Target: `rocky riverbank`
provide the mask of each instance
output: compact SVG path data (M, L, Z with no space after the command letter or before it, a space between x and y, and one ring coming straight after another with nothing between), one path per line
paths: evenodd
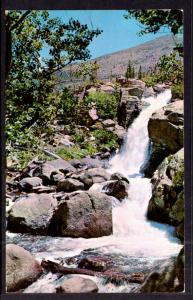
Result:
M129 195L130 180L120 173L109 174L108 168L108 159L112 154L112 149L106 149L96 154L77 159L65 160L61 158L54 159L50 161L41 161L35 158L24 170L11 180L7 182L7 228L10 232L24 234L60 237L84 238L88 239L109 236L113 234L113 205L121 205ZM52 292L62 293L71 292L97 292L98 288L95 282L90 279L76 276L81 274L105 278L105 280L118 284L125 282L138 283L139 287L135 288L133 292L178 291L183 291L183 277L179 274L183 272L183 253L181 252L178 257L160 263L159 271L130 272L128 274L119 269L108 257L95 255L87 255L82 258L72 257L67 261L56 264L52 261L38 263L26 250L16 245L7 245L7 292L21 291L42 276L42 272L50 271L54 273L71 275L55 286ZM183 101L175 101L153 114L148 123L149 136L152 143L152 147L149 164L145 166L145 172L151 179L153 187L152 197L149 202L147 213L147 217L152 220L169 224L176 227L176 235L183 241L184 202L183 181L184 164L183 151ZM164 91L166 86L156 86L152 88L146 88L143 82L133 79L131 87L125 86L123 81L120 91L121 96L117 109L117 120L107 119L100 119L94 106L88 115L92 122L86 122L89 139L93 137L93 131L100 127L116 135L122 145L126 135L126 130L140 113L148 104L144 102L142 97L149 97ZM110 94L115 87L108 85L97 87ZM70 150L73 146L69 135L67 144L62 145ZM69 265L75 262L76 268L72 270ZM14 275L18 272L22 273L21 278ZM158 148L163 150L155 155ZM87 90L86 95L94 91ZM100 189L96 189L97 185Z

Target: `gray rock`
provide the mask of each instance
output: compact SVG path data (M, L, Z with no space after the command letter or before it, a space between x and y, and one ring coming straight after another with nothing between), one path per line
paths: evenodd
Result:
M156 267L147 277L144 283L138 288L133 292L138 293L136 292L141 293L164 292L182 292L184 289L184 247L180 252L177 258L171 258L157 266Z
M172 155L174 153L183 147L183 101L178 101L170 104L159 110L155 113L152 116L149 121L148 126L149 137L153 142L158 143L165 146L165 148L169 150Z
M105 120L101 123L103 124L105 128L111 127L115 127L115 123L116 124L114 120L108 119L106 120Z
M170 224L177 226L182 223L184 216L184 153L184 149L182 149L175 154L176 155L171 155L165 159L159 167L154 174L152 178L153 188L152 196L149 202L147 215L149 219Z
M98 291L98 288L95 282L90 279L85 278L78 276L71 276L71 278L64 280L64 282L56 289L57 293L93 293Z
M43 181L44 184L49 184L51 181L51 174L54 172L56 172L56 169L54 167L47 163L43 163L43 164L34 169L33 174L35 176L40 177Z
M131 96L135 96L139 98L140 99L141 99L144 91L144 89L138 86L133 86L133 87L126 89L128 90L128 94Z
M125 138L126 138L127 132L124 127L120 126L121 125L116 124L114 130L114 134L117 135L119 144L122 144Z
M57 189L58 191L71 192L84 189L84 184L81 182L75 179L69 178L63 180L58 182Z
M129 185L126 181L122 180L115 180L107 182L107 184L103 186L103 190L101 190L107 194L107 195L112 196L120 200L120 201L124 199L124 198L128 196L128 192Z
M124 127L124 128L128 128L132 123L134 119L138 116L142 109L142 104L138 97L134 96L130 96L127 89L122 89L121 100L118 107L117 117L118 121L118 124Z
M103 165L103 163L100 159L88 157L84 157L86 158L81 159L81 162L85 165L83 166L87 166L88 169L93 168L101 168Z
M55 171L59 171L65 174L69 173L70 172L75 172L76 170L69 162L62 159L55 159L57 160L48 161L47 164L53 167L54 167Z
M31 190L35 187L43 185L42 184L42 179L38 177L33 177L29 178L23 178L18 184L21 189L26 191L30 191Z
M97 114L97 110L95 108L91 108L88 113L89 113L89 115L93 121L97 121L99 118L99 116Z
M128 184L129 182L129 180L124 176L120 173L116 172L117 173L113 173L110 178L110 180L122 180L127 182Z
M50 223L55 209L57 205L57 202L55 198L53 198L51 194L38 194L32 193L25 196L18 198L17 200L8 212L7 225L8 230L15 232L19 232L23 233L24 232L36 234L40 234L40 233L44 234L48 232Z
M164 92L167 88L168 90L168 86L164 84L155 84L157 85L153 86L154 93L155 92L158 94Z
M111 266L112 266L112 262L108 259L104 257L96 256L87 256L81 259L80 260L78 264L78 268L80 268L92 270L100 272L104 272L105 271Z
M133 78L134 79L128 79L128 81L127 81L129 85L137 86L143 89L145 88L145 83L141 80Z
M106 170L102 168L93 168L80 172L79 174L75 174L71 176L71 177L80 181L84 184L86 189L88 189L95 183L100 183L110 179L110 174L106 172Z
M151 146L150 157L149 161L144 168L144 172L146 176L151 177L153 173L164 158L170 154L174 154L183 147L183 135L184 130L183 121L183 100L177 101L169 104L164 107L153 114L148 123L148 127L149 137L152 143Z
M42 269L40 265L33 257L30 253L21 247L17 245L12 244L8 244L6 247L6 280L7 292L15 292L25 288L38 279L42 272Z
M153 87L145 87L144 91L142 96L145 98L152 97L154 97L156 93L155 92L153 89Z
M91 192L75 192L65 196L62 198L54 215L51 228L53 234L56 234L60 236L79 237L89 238L94 237L98 237L112 234L112 199L108 196L103 193Z

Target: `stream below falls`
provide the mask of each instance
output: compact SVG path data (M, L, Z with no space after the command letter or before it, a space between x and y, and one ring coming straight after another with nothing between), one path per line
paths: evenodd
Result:
M149 119L153 112L166 105L171 100L171 91L167 90L156 97L150 97L141 100L148 102L149 105L144 109L129 128L126 139L124 144L116 155L110 159L108 173L119 172L126 176L130 181L128 193L128 198L124 199L121 203L118 200L113 202L113 235L99 238L83 239L85 238L72 238L41 236L33 236L25 234L18 234L7 232L7 242L17 244L23 247L34 255L37 260L48 259L58 262L62 259L80 254L83 250L83 255L88 254L102 255L109 256L122 271L129 273L150 271L157 263L170 257L178 254L182 246L179 240L173 236L174 227L146 220L146 213L149 200L151 197L152 189L150 179L144 177L141 170L144 163L148 161L149 151L149 142L147 126ZM55 274L48 273L43 275L34 283L24 290L24 293L51 293L55 292L55 287L60 282ZM117 286L111 283L104 283L105 279L83 275L79 275L94 280L97 284L101 293L113 293L124 292L129 293L136 284L126 283ZM96 184L91 187L92 190L101 191L103 184Z

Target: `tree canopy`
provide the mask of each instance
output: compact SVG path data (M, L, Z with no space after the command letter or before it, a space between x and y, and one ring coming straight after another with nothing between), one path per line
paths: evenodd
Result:
M51 120L57 111L57 101L56 96L53 92L55 84L55 77L54 75L56 71L75 61L86 60L90 58L90 53L88 49L90 42L102 32L98 29L90 30L87 25L82 25L78 20L70 19L65 25L60 18L50 18L48 11L6 11L6 32L7 36L6 43L6 67L7 71L6 90L6 102L7 106L6 115L6 128L7 140L15 145L20 144L21 138L25 145L31 141L29 137L25 138L34 122L39 122L41 125ZM43 49L47 49L48 55L43 56Z
M127 19L133 17L144 26L143 27L139 32L138 35L143 35L149 33L157 33L160 29L164 27L169 28L172 34L176 35L183 32L183 11L179 9L178 10L168 9L148 9L144 10L128 10L126 14L123 16ZM180 53L178 54L183 55L183 46L181 43L177 43L175 49Z
M168 27L174 35L175 35L181 32L183 24L183 11L181 10L165 9L149 9L145 10L129 10L125 16L126 19L133 17L137 19L144 27L139 33L141 35L148 33L156 33L164 26Z

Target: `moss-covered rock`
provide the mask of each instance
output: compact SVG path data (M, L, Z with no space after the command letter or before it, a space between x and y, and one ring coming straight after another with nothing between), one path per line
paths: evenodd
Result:
M156 221L161 222L167 223L176 226L180 226L182 224L184 217L184 150L183 148L175 154L168 157L163 161L154 174L151 181L153 185L153 189L152 196L149 202L147 214L148 218ZM177 236L183 241L183 231L181 226L176 231Z

